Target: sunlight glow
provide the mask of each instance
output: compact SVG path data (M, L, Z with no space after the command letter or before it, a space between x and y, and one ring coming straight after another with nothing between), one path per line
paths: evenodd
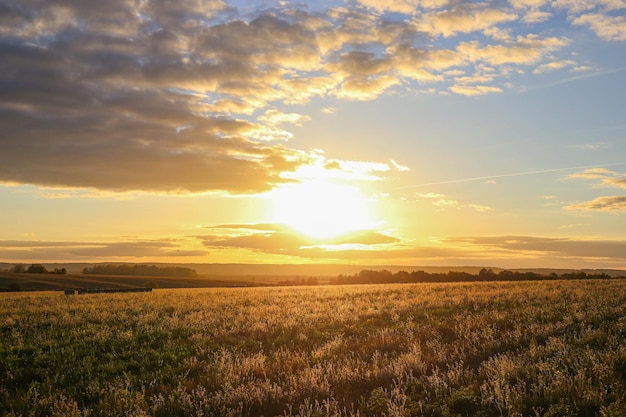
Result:
M326 239L336 237L353 231L367 229L373 227L376 223L373 218L370 203L358 187L336 184L323 180L308 180L298 184L291 184L278 188L273 192L274 210L275 221L286 225L309 237L316 239Z

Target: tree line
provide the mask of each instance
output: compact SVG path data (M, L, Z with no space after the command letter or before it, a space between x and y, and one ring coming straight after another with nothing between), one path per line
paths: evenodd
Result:
M464 282L505 281L513 281L571 279L577 280L594 279L609 279L612 277L606 273L594 274L588 274L583 271L570 272L561 274L553 273L546 275L528 271L520 272L504 270L497 273L490 269L482 268L477 275L465 272L451 271L444 273L429 273L422 270L410 272L404 271L393 272L386 270L377 271L373 270L363 270L357 274L353 275L342 275L330 280L330 284L352 284L417 283Z
M83 274L114 275L154 276L165 277L197 277L197 272L193 269L184 267L162 266L139 264L108 264L106 265L95 265L91 267L87 267L83 269Z
M56 268L53 270L49 271L44 265L40 264L31 264L28 268L23 264L17 264L9 271L17 273L33 273L44 274L48 273L57 274L66 274L67 272L66 268Z

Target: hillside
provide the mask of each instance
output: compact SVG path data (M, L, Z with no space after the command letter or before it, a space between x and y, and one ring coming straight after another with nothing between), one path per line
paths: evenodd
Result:
M80 288L129 288L144 287L147 282L156 283L158 288L199 288L222 287L236 287L257 285L261 283L226 277L221 278L199 277L189 277L179 278L144 276L115 275L51 274L41 274L0 272L0 291L6 291L13 285L17 284L22 291L50 291Z

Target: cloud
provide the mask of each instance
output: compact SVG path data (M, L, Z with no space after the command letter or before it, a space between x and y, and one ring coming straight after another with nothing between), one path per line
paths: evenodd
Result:
M583 150L590 150L594 151L605 147L607 145L604 143L592 143L588 144L584 144L576 145L573 147Z
M366 77L378 75L388 72L391 66L389 59L376 57L376 54L369 52L353 51L340 55L337 61L328 65L328 71L344 75L345 76Z
M619 188L626 188L626 175L619 174L616 172L608 170L604 168L590 168L578 173L571 174L566 178L571 179L597 179L601 180L600 185Z
M377 77L354 77L348 79L342 83L341 88L336 94L338 97L351 100L370 100L379 96L392 86L399 84L399 80L390 76L381 76Z
M619 177L609 178L606 179L602 182L607 185L626 189L626 176L620 178Z
M514 8L518 9L529 8L533 9L537 9L547 4L549 0L509 0L509 2Z
M406 171L407 167L402 166L396 163L392 160L388 163L384 163L369 161L359 161L339 160L334 159L325 161L324 168L330 176L337 178L372 181L377 181L381 179L381 174L392 170L399 171ZM319 175L312 175L311 178L319 177Z
M461 42L457 48L459 52L466 56L469 61L482 61L492 65L502 65L506 64L529 65L539 62L545 56L552 51L560 49L570 43L570 39L552 37L546 38L542 38L534 34L530 34L526 36L519 36L514 40L503 44L482 46L478 41Z
M229 236L215 235L196 236L204 246L213 251L236 249L262 253L266 255L279 255L304 259L347 260L356 260L365 261L389 259L441 259L482 257L482 253L472 253L466 250L453 247L439 247L435 245L420 245L410 244L380 231L372 230L362 230L328 240L318 241L300 235L283 225L277 224L262 224L260 225L234 225L210 226L213 230L228 229Z
M436 199L445 197L445 195L437 193L430 192L428 193L419 193L419 192L415 194L419 197L432 199Z
M553 264L571 265L576 260L576 265L613 262L617 265L623 265L626 258L626 240L604 240L584 238L555 238L524 236L485 236L451 237L419 243L403 241L380 231L364 230L322 244L298 235L285 226L278 224L226 224L206 227L208 229L225 233L176 238L160 239L128 238L124 240L103 242L14 240L0 240L0 256L11 262L29 262L33 260L75 262L87 261L118 262L134 261L138 258L154 259L159 258L172 262L203 257L213 254L217 256L223 251L247 251L267 255L286 256L290 259L349 260L368 262L375 260L410 262L436 262L444 265L493 264L518 266L525 261L535 266L537 259L549 260Z
M568 14L569 20L573 26L586 26L599 37L604 40L611 41L621 41L626 40L626 19L622 13L626 8L626 4L620 0L600 0L596 1L586 0L556 0L553 4L555 8L565 10Z
M248 249L256 251L260 251L270 253L278 253L286 251L294 251L303 246L307 245L307 240L294 234L280 233L269 233L265 234L249 234L224 238L224 237L215 238L208 236L203 238L203 244L209 248L233 248Z
M561 238L518 236L489 236L485 237L462 237L445 239L449 244L467 244L477 249L481 248L491 248L519 254L533 254L538 257L573 258L607 260L622 261L626 260L626 240L602 240L575 238Z
M555 8L566 10L573 26L589 28L604 40L623 40L623 18L609 14L624 7L614 0L593 2L559 1L553 6L536 1L514 1L511 8L485 3L458 3L445 0L361 0L357 6L314 11L285 1L270 10L241 11L223 1L125 1L89 2L24 0L5 4L0 13L0 126L0 181L41 186L112 191L138 191L176 193L224 192L231 193L259 193L294 180L293 172L315 160L315 155L298 149L289 128L312 120L292 108L315 99L373 100L382 95L406 91L449 92L466 96L502 92L496 82L519 72L519 66L533 65L540 72L568 62L557 55L571 40L510 27L520 13L547 13ZM498 70L486 73L487 66Z
M625 8L623 1L619 0L555 0L553 4L555 8L566 10L570 15L578 14L598 8L604 11L611 11Z
M452 2L449 0L376 0L356 0L360 3L364 5L375 9L382 12L386 11L410 14L421 8L428 9L437 9L446 6Z
M575 25L588 26L596 35L605 40L612 41L621 41L626 40L626 17L622 16L613 16L597 13L591 13L589 14L585 14L572 20L572 24Z
M603 168L588 168L581 172L571 174L567 176L567 179L578 179L597 180L595 187L606 187L626 189L626 176ZM618 212L626 211L626 196L617 195L615 196L604 196L598 197L592 200L580 203L575 203L564 206L564 209L572 211L595 211Z
M263 115L258 118L259 121L266 122L274 125L286 123L292 124L296 126L301 126L303 123L312 120L309 116L296 113L285 113L281 112L276 109L269 109Z
M502 92L503 90L498 87L479 85L454 85L449 88L449 90L457 94L469 96L483 95L489 93Z
M486 30L499 24L513 21L517 19L517 14L507 10L487 7L483 4L466 3L457 6L448 10L439 11L425 14L416 22L420 30L436 36L450 37L460 33L466 33Z
M36 259L43 260L90 261L97 260L108 261L121 258L125 259L148 258L167 258L171 259L204 256L209 252L202 249L192 249L187 246L187 240L167 239L158 240L142 239L135 240L104 242L58 241L32 241L0 240L0 254L4 259L23 260L31 260Z
M221 190L240 192L264 190L284 181L280 177L281 171L293 169L300 163L298 153L284 147L259 144L245 136L257 127L243 120L216 116L200 116L196 96L175 91L168 87L168 81L156 75L160 70L158 61L153 69L131 62L132 56L124 44L121 51L109 52L108 59L92 50L103 47L98 40L87 38L84 53L71 41L64 41L41 48L25 42L21 44L0 44L1 65L5 88L0 116L5 132L0 154L0 177L5 181L53 186L98 188L117 191L134 190L192 191ZM179 66L181 84L193 77L184 66ZM134 87L134 72L145 73L138 85L149 84L145 89ZM178 131L177 126L190 126L183 131Z
M353 243L363 242L363 238L345 240L352 243L320 245L308 244L300 238L283 232L272 234L258 234L252 237L248 234L227 239L211 236L197 237L213 252L221 248L238 249L310 259L371 261L376 260L411 262L441 263L445 265L466 265L471 264L484 265L487 261L494 265L508 265L515 268L525 264L536 266L537 260L544 260L555 266L564 265L571 267L582 267L600 262L604 265L614 262L616 266L623 265L626 258L626 240L605 240L586 238L560 238L525 236L481 236L451 237L419 243L415 242L405 242L370 231L372 245Z
M444 198L447 196L440 194L431 192L429 193L415 193L418 197L432 200L432 205L440 208L441 209L449 208L464 209L469 209L474 211L483 212L493 211L493 208L487 206L476 204L462 204L459 200Z
M604 168L587 168L581 172L569 174L566 178L573 179L603 179L615 175L615 172L608 170Z
M337 237L320 240L304 236L282 224L228 224L224 225L210 226L209 229L225 229L229 230L229 235L213 235L197 236L205 247L213 249L235 248L255 251L272 254L295 256L306 258L313 252L342 251L346 247L360 246L364 247L398 243L399 239L374 230L364 230L348 233Z
M281 176L306 161L306 156L292 149L262 142L291 138L287 131L251 123L230 115L234 112L247 114L284 94L273 87L281 81L281 69L314 69L319 58L314 35L297 25L269 16L262 16L248 23L237 21L207 26L200 22L233 10L220 1L205 5L193 1L178 5L145 3L146 7L124 2L113 2L110 10L89 9L75 2L64 7L48 4L37 6L27 1L20 6L24 13L12 19L12 29L31 28L8 32L0 42L0 81L4 87L0 113L5 139L0 146L0 180L20 183L117 191L138 190L177 192L225 191L235 193L264 191L286 181ZM139 14L152 28L147 31L139 20ZM107 19L125 29L113 30ZM288 120L297 124L308 119L303 117ZM41 20L37 16L47 15L60 17ZM78 20L83 28L76 30Z
M279 140L287 141L293 139L293 135L294 134L278 126L285 124L290 124L296 126L302 126L303 123L312 120L309 116L296 113L285 113L281 112L276 109L270 109L256 119L261 123L257 128L253 129L247 133L247 137L256 139L256 140L269 142Z
M225 224L219 225L207 226L207 228L212 229L244 230L261 231L286 232L285 231L289 230L287 227L281 224L267 223L236 223L232 224Z
M402 165L401 165L394 160L392 159L391 158L390 162L393 168L398 171L403 171L405 172L410 171L410 168L406 166Z
M515 9L523 14L521 21L527 24L541 23L549 19L552 15L552 13L540 9L549 3L547 0L509 0L509 2Z
M532 9L524 13L521 21L527 24L541 23L546 21L550 19L553 15L553 13L541 11L536 9Z
M533 70L533 74L538 74L570 67L576 65L575 61L571 60L561 60L559 61L554 61L543 64L539 66Z
M471 209L475 211L482 212L489 212L494 210L493 208L488 206L476 204L465 204L460 207Z
M576 204L572 204L564 207L566 210L577 211L575 210L592 211L621 212L626 212L626 196L601 196L590 201ZM622 186L626 189L626 182L624 182Z
M430 81L441 81L444 79L441 75L433 74L432 71L442 71L452 67L456 67L465 64L464 57L456 51L448 49L435 49L421 48L402 44L390 48L388 52L392 56L393 67L400 75L417 80Z
M586 224L582 224L578 223L579 224L571 224L563 225L559 226L559 229L567 229L576 228L584 226L586 226Z
M386 163L371 161L360 161L333 159L326 158L321 151L313 151L309 156L307 164L299 166L293 173L286 174L284 178L296 181L326 181L330 182L341 181L380 181L386 178L390 173L407 171L407 167L401 165L392 160Z

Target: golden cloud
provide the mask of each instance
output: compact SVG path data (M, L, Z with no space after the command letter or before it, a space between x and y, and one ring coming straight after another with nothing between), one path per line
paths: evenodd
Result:
M415 21L420 30L436 36L450 37L460 33L467 33L481 31L488 29L496 25L516 20L518 18L517 14L503 10L487 8L479 4L467 3L455 7L449 10L427 13Z
M564 207L567 210L575 211L579 210L588 211L625 212L626 210L626 196L602 196L586 202L569 205Z
M610 41L622 41L626 40L626 17L622 16L613 16L597 13L591 13L589 14L585 14L572 20L572 24L576 25L587 26L601 38Z
M527 65L538 62L547 54L566 45L570 42L568 39L552 37L548 38L542 38L533 34L525 36L520 36L510 43L495 45L482 46L478 41L462 42L457 48L458 51L466 56L469 61L483 61L492 65L515 64Z
M533 70L533 74L538 74L542 73L561 69L574 66L576 62L572 60L561 60L557 61L554 61L539 65L538 67Z
M568 175L567 179L597 179L601 180L599 185L610 186L608 187L626 188L626 176L617 173L613 171L602 168L589 168L581 172Z
M482 95L490 93L498 93L503 91L501 88L497 87L481 85L454 85L449 88L449 90L457 94L463 95L470 96Z
M358 0L361 4L379 11L387 11L411 14L422 8L427 9L434 9L443 7L451 3L449 0L377 0Z
M340 90L335 93L335 95L341 98L353 100L370 100L379 96L392 86L399 84L399 80L397 78L390 76L382 76L378 77L360 77L350 78L343 82Z

